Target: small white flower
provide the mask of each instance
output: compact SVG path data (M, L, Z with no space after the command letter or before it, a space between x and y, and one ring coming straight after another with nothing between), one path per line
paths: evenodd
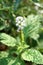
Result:
M20 30L20 28L18 28L17 31L18 33Z
M25 28L26 24L25 22L21 22L21 26L24 26Z
M23 19L23 17L19 16L16 18L16 22L22 21Z
M21 29L17 29L17 32L21 31L19 30Z
M26 19L24 17L18 16L16 19L16 25L18 28L18 30L16 31L22 30L26 25Z
M22 31L24 28L25 27L21 27Z
M20 25L18 24L17 22L16 26Z
M21 30L25 27L19 25L18 29L19 27Z

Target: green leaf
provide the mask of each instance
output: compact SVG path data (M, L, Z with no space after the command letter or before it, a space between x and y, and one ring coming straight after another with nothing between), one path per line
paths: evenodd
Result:
M16 39L9 35L5 33L0 33L0 42L1 42L6 45L11 46L12 46L12 47L16 45Z
M0 60L0 65L8 65L8 62L6 58L4 58Z
M34 2L39 2L41 0L31 0Z
M14 50L10 51L12 50L7 50L9 51L1 51L0 54L0 65L25 65L25 63L22 59L21 60L19 56L15 58L13 55L12 51Z
M43 53L43 36L42 34L42 38L39 39L37 43L38 45L36 48L41 52Z
M11 65L25 65L24 61L17 57L15 60L15 62Z
M11 58L5 57L7 58L2 58L0 61L0 65L25 65L25 62L19 58L13 58L15 59Z
M38 15L34 16L36 15L29 15L27 18L26 23L27 21L27 25L24 29L24 34L26 39L28 36L34 39L35 40L37 40L39 37L39 33L38 35L41 24L40 23L40 18L42 18Z
M5 27L5 23L1 21L0 22L0 30L3 30ZM3 20L3 19L2 18L2 20Z
M37 64L43 64L43 55L38 51L34 49L30 49L23 52L25 53L22 53L22 58L27 61L31 61Z
M7 51L3 51L5 52L1 51L0 54L0 65L12 65L14 63L15 59L13 56L9 55L10 53Z
M0 59L8 57L9 53L5 51L0 51Z

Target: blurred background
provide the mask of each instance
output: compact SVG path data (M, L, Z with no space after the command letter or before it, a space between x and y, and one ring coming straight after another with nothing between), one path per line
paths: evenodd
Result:
M29 41L30 48L31 47L33 47L37 49L43 54L43 0L0 0L0 31L1 33L4 32L11 35L11 36L15 37L19 35L20 34L16 31L17 29L17 27L15 25L15 18L18 16L22 16L27 17L27 16L32 14L36 15L40 15L41 17L41 22L40 20L41 24L41 28L39 32L40 36L38 40L39 40L39 44L38 45L36 41L32 39L32 40L29 38L28 37L26 41L28 41L27 43L27 45ZM4 47L3 46L4 45L1 46L0 44L1 47L0 48ZM6 47L3 48L7 49L6 48ZM30 19L31 19L31 18L30 17ZM31 42L30 43L30 41L31 41Z

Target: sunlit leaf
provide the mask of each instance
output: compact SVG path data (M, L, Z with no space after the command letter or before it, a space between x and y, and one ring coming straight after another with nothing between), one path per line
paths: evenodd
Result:
M27 25L24 29L24 34L27 39L28 36L36 40L39 38L39 33L38 35L41 24L40 23L40 19L39 15L34 16L36 15L29 15L27 18L27 22L26 20L27 24Z
M27 61L31 61L37 64L43 64L43 55L38 51L34 49L29 49L23 52L25 53L22 53L22 58Z
M1 39L0 43L1 42L6 45L11 46L12 46L12 47L16 45L16 39L9 35L5 33L0 33L0 41Z

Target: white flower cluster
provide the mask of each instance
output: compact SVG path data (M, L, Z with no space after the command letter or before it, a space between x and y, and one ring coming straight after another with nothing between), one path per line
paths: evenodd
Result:
M16 19L16 26L19 28L17 30L18 32L23 29L26 25L26 19L24 17L18 16Z

